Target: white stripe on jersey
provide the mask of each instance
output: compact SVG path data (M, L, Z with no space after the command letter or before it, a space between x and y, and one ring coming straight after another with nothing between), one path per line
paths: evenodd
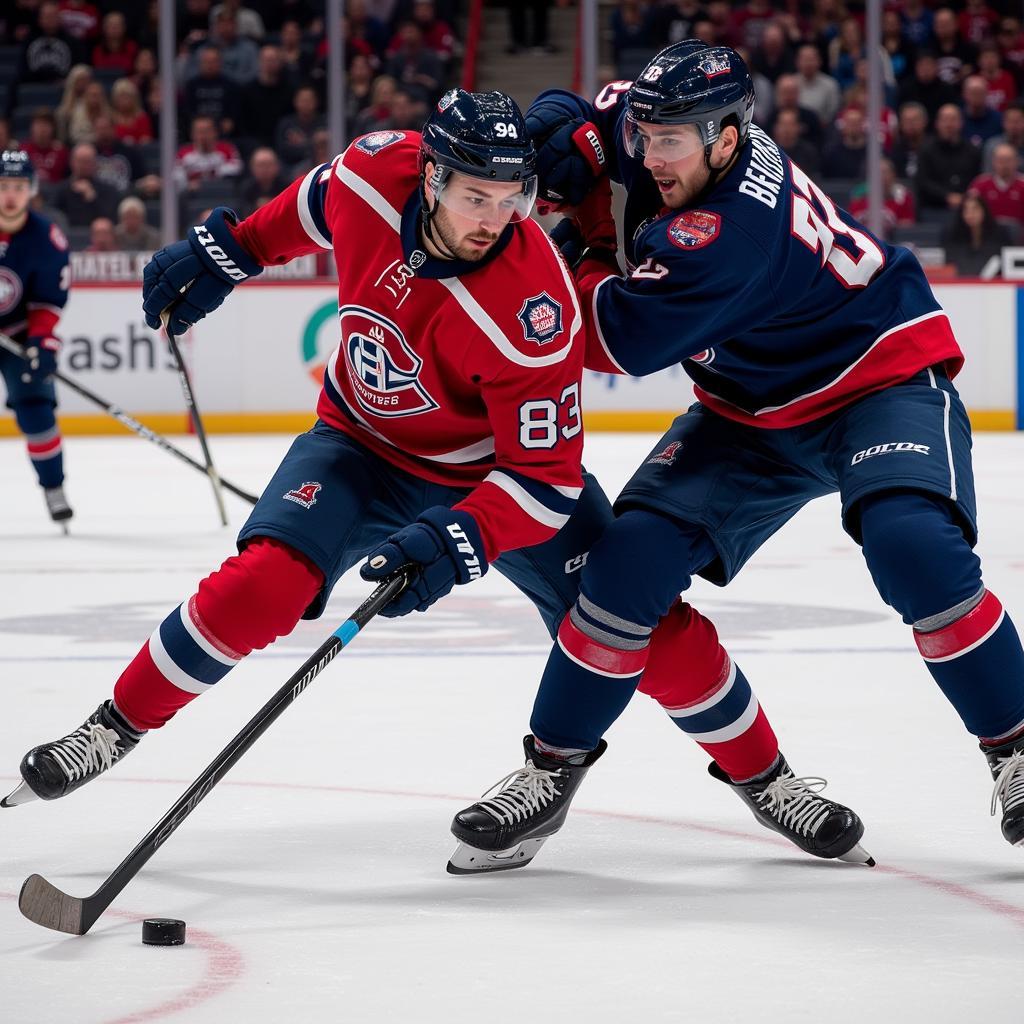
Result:
M508 494L524 512L541 524L556 529L561 529L569 520L569 515L556 512L543 504L516 481L503 472L496 470L489 473L483 482L496 485Z
M357 175L344 165L344 158L336 163L335 172L340 180L359 196L390 226L399 234L401 226L401 216L384 198L381 194L362 178Z
M327 250L333 249L333 243L321 233L312 216L309 209L309 193L314 184L314 178L323 173L320 169L322 165L317 165L308 172L301 184L297 194L297 209L300 222L310 239L320 247Z

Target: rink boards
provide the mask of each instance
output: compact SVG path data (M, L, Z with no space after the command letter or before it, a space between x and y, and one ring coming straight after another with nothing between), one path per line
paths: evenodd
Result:
M333 286L278 281L243 285L212 317L196 326L183 341L208 431L300 431L312 422L320 375L337 338L337 295ZM162 344L142 320L138 283L120 284L78 284L73 290L59 330L66 343L61 358L62 371L158 430L173 433L187 428L178 380ZM1024 287L1008 284L960 282L935 286L935 292L948 313L968 361L957 382L976 429L1008 430L1024 428ZM588 430L660 430L693 399L689 380L679 366L642 379L587 372L583 386ZM118 424L75 394L61 394L62 422L66 433L120 432ZM0 416L0 435L13 433L13 421L6 411Z

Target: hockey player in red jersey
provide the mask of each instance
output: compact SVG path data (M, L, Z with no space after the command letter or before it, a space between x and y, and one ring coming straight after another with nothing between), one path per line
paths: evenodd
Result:
M419 567L412 585L381 613L394 616L425 609L453 588L482 576L493 564L535 603L552 635L578 595L579 570L591 545L612 520L610 506L596 481L581 470L582 428L579 391L584 342L583 317L566 265L539 225L528 219L535 195L534 154L521 113L506 95L449 92L422 132L380 131L358 138L338 159L315 168L243 223L219 208L185 240L157 253L145 272L144 309L152 326L167 306L175 334L218 307L236 284L303 253L335 248L338 269L340 345L329 360L314 429L297 438L238 536L239 554L230 558L161 623L115 684L114 693L76 732L31 750L20 765L24 783L3 804L61 797L103 772L198 695L210 690L243 657L291 631L301 617L318 617L338 577L363 559L362 577L379 581L405 564ZM605 747L582 759L561 755L559 719L590 715L591 707L563 703L549 731L525 738L530 766L568 797ZM775 734L747 686L743 715L717 738L727 763L733 735L745 734L757 757L777 755ZM830 818L818 856L841 856L857 843L864 827L849 809L815 798L815 814ZM709 622L682 608L675 622L714 673L729 675L729 662ZM676 667L666 652L666 703L679 709L699 699L705 676ZM556 806L540 842L559 827L567 802ZM527 772L515 799L530 800L537 776Z

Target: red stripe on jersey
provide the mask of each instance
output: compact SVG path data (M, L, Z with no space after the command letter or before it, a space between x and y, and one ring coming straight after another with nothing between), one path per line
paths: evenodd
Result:
M567 614L563 620L558 632L558 643L565 654L572 660L586 668L606 676L629 677L643 672L647 659L649 646L637 651L625 651L613 648L588 637L578 629Z
M938 313L927 318L884 334L859 360L832 383L816 392L796 399L781 407L764 409L753 415L695 385L694 391L701 403L727 419L761 428L780 429L801 425L823 417L867 395L902 382L929 366L943 363L951 380L963 366L964 358L945 314Z
M948 626L932 632L925 633L915 632L915 640L922 657L929 662L941 662L955 659L978 647L998 628L1004 618L1004 610L999 600L990 592L986 592L980 603L964 616Z

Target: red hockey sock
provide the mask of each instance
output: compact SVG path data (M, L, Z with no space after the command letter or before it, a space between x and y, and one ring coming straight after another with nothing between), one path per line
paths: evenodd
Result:
M141 730L158 728L195 697L208 690L252 650L264 648L280 636L290 633L325 581L322 572L304 556L280 541L257 537L241 554L228 558L220 568L201 582L196 594L173 611L155 631L114 685L114 703L128 721Z
M680 601L674 605L653 631L647 664L639 689L658 701L677 725L701 746L735 782L747 780L767 770L779 755L778 741L747 680L721 645L713 624L688 604Z

